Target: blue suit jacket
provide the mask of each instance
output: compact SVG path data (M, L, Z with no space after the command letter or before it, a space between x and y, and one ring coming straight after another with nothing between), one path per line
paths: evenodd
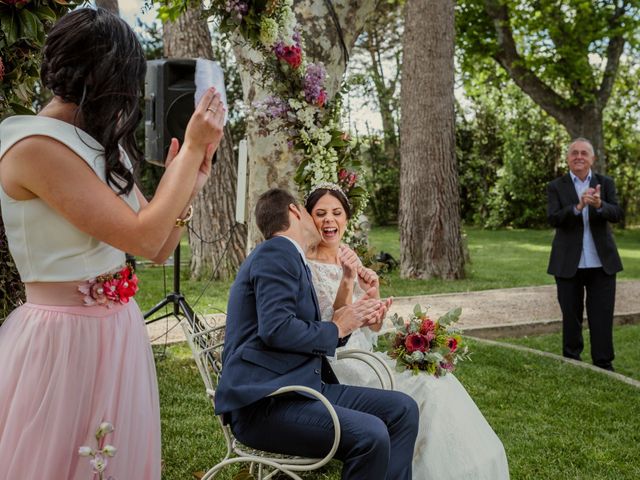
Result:
M242 265L230 290L223 357L223 369L216 392L215 402L216 414L223 414L239 409L267 396L282 386L297 384L320 390L322 382L338 383L326 359L326 355L333 355L339 343L337 326L331 322L322 322L311 280L299 252L287 238L275 237L257 246Z

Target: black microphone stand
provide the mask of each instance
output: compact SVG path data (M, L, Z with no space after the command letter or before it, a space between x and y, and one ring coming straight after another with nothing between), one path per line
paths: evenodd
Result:
M173 258L174 269L173 274L173 292L170 293L147 312L144 314L145 324L147 325L168 317L172 316L179 320L182 316L186 318L191 327L195 327L196 319L195 313L188 303L184 296L180 291L180 253L181 247L179 242L174 251ZM173 305L173 311L157 317L153 317L154 314L167 305Z

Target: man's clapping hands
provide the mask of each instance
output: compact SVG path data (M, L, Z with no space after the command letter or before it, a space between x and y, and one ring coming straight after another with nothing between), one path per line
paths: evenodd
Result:
M600 186L599 184L594 188L588 188L582 195L579 203L576 207L578 211L582 211L585 206L592 206L597 209L601 208L602 204L600 192Z

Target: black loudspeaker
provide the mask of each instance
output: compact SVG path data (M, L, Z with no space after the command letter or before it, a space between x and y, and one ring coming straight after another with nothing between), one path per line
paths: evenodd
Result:
M145 158L148 162L163 166L172 136L177 138L182 145L187 124L194 110L195 74L196 61L192 59L163 59L147 61L147 71L145 81Z

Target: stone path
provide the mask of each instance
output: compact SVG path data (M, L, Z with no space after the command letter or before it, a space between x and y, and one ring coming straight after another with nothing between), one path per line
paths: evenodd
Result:
M436 318L447 311L458 306L462 307L462 314L459 325L470 335L486 338L527 335L560 331L561 316L556 297L555 285L543 286L418 296L396 298L390 312L405 316L412 311L415 304L431 305L429 312ZM615 319L616 323L640 323L640 281L618 281L616 298ZM181 329L174 320L161 320L148 326L149 335L154 343L174 342L184 340Z

